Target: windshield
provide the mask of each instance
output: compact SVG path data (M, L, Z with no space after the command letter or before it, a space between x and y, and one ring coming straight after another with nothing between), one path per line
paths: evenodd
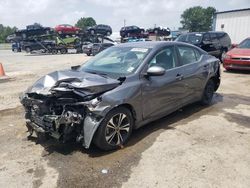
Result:
M91 59L81 66L81 70L87 72L89 72L95 74L107 75L107 76L116 78L124 76L131 74L136 71L139 66L142 62L143 60L150 50L151 49L145 48L123 47L111 47L103 51Z
M248 48L249 50L250 46L250 39L247 39L243 41L238 45L238 48Z

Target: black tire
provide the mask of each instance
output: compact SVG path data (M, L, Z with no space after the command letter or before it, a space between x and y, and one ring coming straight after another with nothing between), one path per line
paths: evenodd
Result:
M26 53L30 53L31 52L31 48L30 47L26 47L25 49Z
M134 125L134 120L130 110L124 107L117 107L109 112L100 124L100 125L95 135L94 140L94 144L99 148L103 150L112 150L120 148L127 142L132 132L132 129Z
M57 54L58 52L58 50L56 49L51 49L51 53L53 54Z
M87 52L87 56L90 56L92 54L88 53Z
M67 49L66 48L62 48L61 50L60 48L60 53L62 54L66 54L67 53Z
M211 78L207 83L205 88L203 92L203 95L201 100L201 104L204 105L210 105L212 100L215 89L215 85L213 80Z

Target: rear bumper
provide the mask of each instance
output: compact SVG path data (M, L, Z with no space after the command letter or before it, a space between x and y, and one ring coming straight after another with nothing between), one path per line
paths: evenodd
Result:
M226 69L244 70L250 70L250 61L236 60L228 59L224 59L223 62L223 67Z

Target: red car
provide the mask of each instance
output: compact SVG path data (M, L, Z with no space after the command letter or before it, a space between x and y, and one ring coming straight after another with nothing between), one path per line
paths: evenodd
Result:
M72 26L73 25L66 24L62 24L60 25L59 25L55 27L55 31L59 33L60 34L72 34L79 33L80 29L80 28Z
M239 70L250 70L250 38L248 38L244 40L238 45L234 48L227 52L223 58L223 65L226 70L236 69Z

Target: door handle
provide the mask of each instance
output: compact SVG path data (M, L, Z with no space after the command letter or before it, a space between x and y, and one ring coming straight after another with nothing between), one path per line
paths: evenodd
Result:
M183 75L181 74L177 74L176 76L176 80L182 80L183 79Z

